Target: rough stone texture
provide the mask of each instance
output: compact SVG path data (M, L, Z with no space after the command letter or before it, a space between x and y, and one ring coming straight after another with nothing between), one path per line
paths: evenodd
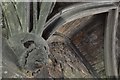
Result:
M50 60L49 61L50 63L48 68L50 76L52 77L59 78L63 78L61 77L68 78L83 78L85 77L90 78L91 76L88 72L86 68L72 52L65 43L63 38L62 38L59 36L55 36L51 37L49 41L48 40L51 54L49 56Z
M86 22L93 18L90 16L80 19L78 19L67 24L57 30L57 32L58 32L70 38L82 54L84 55L87 60L92 66L99 75L101 77L105 77L105 72L103 56L104 56L103 52L104 36L104 29L105 25L104 24L104 19L106 19L99 16L100 20L96 22L93 20L94 23L92 25L90 24L83 29L77 32L76 35L72 36L70 36L72 32L73 34L77 29L81 29L79 28L82 22L83 23L88 23ZM69 77L92 77L85 67L82 62L79 61L78 57L74 55L74 54L66 45L64 39L63 39L57 35L54 35L48 40L51 54L49 54L53 57L50 57L51 61L51 65L49 73L50 73L52 77L63 77L63 76L71 78ZM60 66L61 63L63 67L63 70ZM105 16L103 13L102 16ZM76 28L73 28L74 27Z

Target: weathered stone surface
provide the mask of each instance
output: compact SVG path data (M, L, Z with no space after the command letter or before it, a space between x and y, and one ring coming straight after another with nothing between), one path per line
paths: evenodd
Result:
M51 52L49 56L50 60L48 68L49 73L51 77L60 78L79 78L86 77L90 78L91 76L88 72L86 68L79 60L75 55L75 53L74 55L70 49L69 49L64 41L64 39L59 36L53 36L53 39L51 36L51 39L47 42L49 42L50 52Z
M16 56L17 56L19 64L20 64L20 67L24 68L24 69L33 71L40 67L42 67L42 65L47 64L48 55L49 53L48 46L44 39L41 37L39 37L33 34L29 33L20 33L22 34L18 34L14 36L9 39L10 46L13 50L14 51Z
M25 77L24 73L23 73L20 71L17 58L12 50L8 44L6 40L6 39L3 38L2 41L2 77L5 78L20 78Z

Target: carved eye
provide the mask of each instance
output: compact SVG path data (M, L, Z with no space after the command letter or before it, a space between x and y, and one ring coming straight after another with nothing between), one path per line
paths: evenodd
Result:
M24 43L23 44L25 48L29 48L32 44L35 44L35 42L31 40L29 41L28 41Z

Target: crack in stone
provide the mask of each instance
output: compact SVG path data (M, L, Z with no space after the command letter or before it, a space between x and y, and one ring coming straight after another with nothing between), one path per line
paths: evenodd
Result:
M31 52L35 50L37 48L33 48L28 50L23 54L26 54L25 59L24 66L24 68L27 63L28 59L28 58Z

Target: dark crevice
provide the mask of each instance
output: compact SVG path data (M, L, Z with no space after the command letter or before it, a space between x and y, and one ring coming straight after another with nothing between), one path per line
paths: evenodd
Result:
M40 11L40 7L41 3L39 1L37 4L37 21L39 19Z
M29 18L30 16L30 20L29 23L30 21L29 26L29 32L31 32L33 28L33 2L30 2L30 14Z
M25 59L24 67L27 63L27 60L31 52L37 48L32 48L34 49L27 50L25 54L26 54Z
M45 45L44 47L45 51L47 49Z

